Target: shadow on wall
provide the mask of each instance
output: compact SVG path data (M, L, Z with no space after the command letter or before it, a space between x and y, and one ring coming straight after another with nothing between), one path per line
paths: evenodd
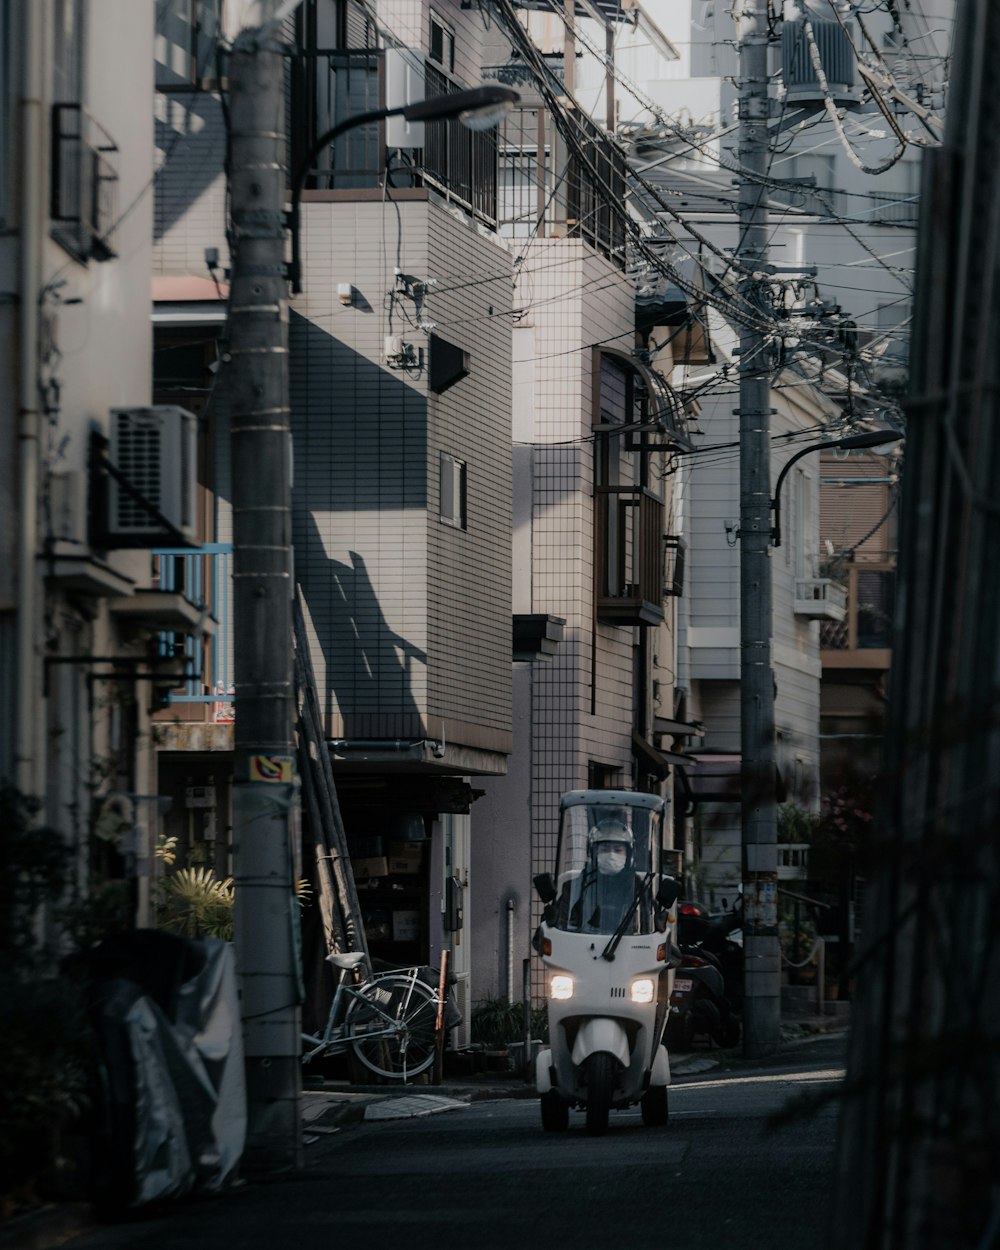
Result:
M155 143L160 166L156 177L154 215L154 242L159 242L179 223L215 181L219 180L221 197L226 144L224 122L220 102L209 94L165 91L161 94L166 116L155 120ZM224 221L220 216L209 224L214 234L223 235Z
M427 653L402 634L399 623L408 616L425 615L426 587L414 581L414 569L423 569L423 531L427 494L427 410L426 397L391 372L353 350L313 322L293 312L290 325L290 384L295 462L293 525L297 576L326 666L326 689L319 692L329 733L333 714L340 712L343 737L424 737L415 679L417 666L427 664ZM406 546L409 537L422 558L408 561Z
M311 520L312 536L305 553L313 575L301 585L324 657L328 688L320 694L327 723L337 709L343 718L343 737L423 737L420 709L413 694L413 664L426 664L426 653L395 632L386 619L363 557L356 552L349 552L350 564L328 558L315 521ZM372 716L392 717L393 733L373 730ZM316 607L318 583L327 582L326 608Z

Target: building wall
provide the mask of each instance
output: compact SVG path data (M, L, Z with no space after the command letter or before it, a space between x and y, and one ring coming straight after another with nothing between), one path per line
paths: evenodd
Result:
M506 899L517 900L515 968L530 955L529 940L540 915L535 894L524 895L531 875L553 867L560 795L587 785L590 761L616 769L621 785L632 785L633 653L638 630L594 623L594 346L604 344L628 351L634 340L634 292L631 283L613 265L574 239L534 239L519 272L517 295L524 312L516 324L513 431L515 448L514 603L517 612L546 613L565 621L563 639L551 657L515 667L514 752L508 777L482 783L487 795L473 808L473 863L478 890L473 998L506 990ZM672 715L672 657L663 649L664 695ZM632 456L622 456L623 480L627 482ZM490 827L503 838L479 836Z
M396 205L370 201L351 203L309 202L304 211L305 292L293 305L291 383L296 462L296 562L316 642L314 660L320 689L328 689L327 729L332 737L433 737L499 752L509 747L510 693L510 261L503 246L439 205L420 200ZM428 388L430 321L439 336L470 352L470 374L439 396ZM439 455L443 450L466 463L468 525L463 531L440 520ZM413 368L389 368L384 359L386 335L401 335L416 353ZM426 298L394 297L396 268L428 285ZM355 293L352 304L341 304L335 290L349 282Z
M728 446L725 452L689 458L683 490L690 592L683 609L681 684L692 693L693 715L705 722L706 734L698 749L718 753L740 752L740 557L733 527L739 525L739 446ZM820 696L819 623L793 612L796 575L816 576L819 539L819 488L820 456L804 457L787 476L782 490L782 545L772 549L772 660L775 683L776 759L789 799L811 807L819 798L819 726ZM695 817L701 886L708 899L730 893L741 875L739 806L701 803ZM771 435L775 439L770 480L775 483L784 462L803 442L782 448L782 435L819 431L834 411L830 401L802 386L783 386L780 377L772 393ZM738 443L739 427L731 394L702 400L700 443L708 447Z
M3 314L4 351L0 359L0 519L0 630L2 634L0 773L13 780L15 751L31 762L21 768L21 786L45 798L44 818L77 849L80 885L87 888L86 847L93 805L109 789L145 794L152 792L147 685L87 678L108 670L90 658L115 654L141 656L144 639L128 636L111 618L106 600L52 576L54 564L38 559L33 618L25 624L35 644L30 664L23 664L13 648L17 610L31 610L16 597L16 546L24 526L34 525L38 555L98 558L107 572L108 594L149 585L149 553L91 550L88 531L87 479L91 432L108 433L110 408L150 403L149 284L153 158L151 139L153 6L150 0L94 0L87 5L81 92L77 98L102 130L106 158L118 174L108 239L116 255L107 261L77 259L49 234L53 132L51 104L72 102L53 93L53 6L41 0L32 6L40 43L37 57L44 70L39 115L42 144L29 153L20 140L29 49L24 6L10 6L5 63L11 75L4 105L8 122L3 152L3 216L11 231L0 234L0 281L15 297ZM31 381L42 410L36 422L37 515L25 510L17 433L21 394L21 306L38 312L39 350ZM40 176L39 289L22 288L22 197L30 158ZM155 821L155 808L140 802L134 818L139 837L133 847L143 872ZM27 685L33 709L30 725L15 727L13 696L19 683Z

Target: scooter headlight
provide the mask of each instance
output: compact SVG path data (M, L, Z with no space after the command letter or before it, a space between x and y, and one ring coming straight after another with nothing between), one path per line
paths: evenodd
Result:
M641 978L632 982L631 987L631 1002L643 1004L652 1002L655 995L655 984L652 978Z
M556 974L551 977L550 984L550 997L555 1000L567 1000L572 998L574 990L574 983L572 977L564 974Z

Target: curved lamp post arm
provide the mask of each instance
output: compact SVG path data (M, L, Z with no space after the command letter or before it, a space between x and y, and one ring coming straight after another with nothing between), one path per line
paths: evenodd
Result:
M369 111L344 119L319 136L311 146L301 162L293 177L291 192L291 205L288 222L291 234L292 254L289 275L293 293L301 294L300 215L301 196L305 181L315 159L321 151L347 130L402 113L404 109L400 107L392 109L383 108Z
M402 115L409 121L433 121L460 117L471 129L483 129L496 125L504 111L510 109L520 98L519 93L507 87L488 85L449 93L402 106L372 110L346 118L329 129L316 139L297 168L292 179L291 200L288 223L292 236L292 254L290 277L293 293L301 293L300 222L300 206L303 187L314 160L321 151L347 130L389 117Z
M781 491L784 480L792 466L800 459L808 454L830 448L853 449L881 447L901 440L903 436L900 432L891 430L875 430L812 444L801 449L788 460L779 474L771 504L773 516L772 543L775 547L781 546Z
M786 462L779 474L771 504L771 508L773 515L772 536L772 545L778 548L781 544L781 491L783 483L791 467L804 456L813 452L840 445L835 441L829 441L808 446L800 450Z

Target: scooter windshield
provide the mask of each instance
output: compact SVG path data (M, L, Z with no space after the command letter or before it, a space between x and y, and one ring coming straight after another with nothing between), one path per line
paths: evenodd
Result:
M562 814L556 882L557 895L550 912L552 926L569 931L605 935L613 934L628 914L623 934L650 933L659 929L662 918L653 906L650 872L654 869L650 849L659 845L659 814L648 809L599 804L582 804L566 808Z

